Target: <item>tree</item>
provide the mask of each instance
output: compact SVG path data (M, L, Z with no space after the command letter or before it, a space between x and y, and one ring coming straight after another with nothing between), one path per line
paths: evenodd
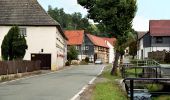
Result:
M70 50L67 52L67 57L68 61L75 60L78 58L78 52L74 46L72 46L68 49Z
M134 58L137 54L137 41L134 41L130 43L129 48L129 53L132 57L133 60Z
M127 38L128 35L127 34L132 28L132 21L135 15L137 7L136 4L136 0L78 0L78 3L88 10L88 18L95 20L93 21L98 23L104 25L107 32L112 34L113 36L117 38L116 53L114 64L112 69L111 74L113 75L118 64L118 61L121 51L125 48L124 43L126 43L128 39Z
M88 18L86 17L88 16L83 17L81 13L77 12L73 13L74 14L69 14L65 13L63 8L60 9L56 8L53 9L50 5L48 9L48 14L55 20L58 22L59 22L63 29L68 30L85 30L85 32L95 34L99 33L98 28L94 25L90 23Z
M28 47L26 42L25 37L19 34L19 28L17 26L13 26L5 36L2 43L1 48L1 53L3 60L9 60L22 59L24 56L26 52L26 50Z
M137 54L137 32L134 30L133 29L130 35L129 33L129 53L132 57L133 60L134 58Z

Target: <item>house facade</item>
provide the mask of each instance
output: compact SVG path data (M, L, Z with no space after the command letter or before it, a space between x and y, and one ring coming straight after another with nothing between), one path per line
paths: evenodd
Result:
M78 52L78 58L81 62L82 59L85 59L86 55L84 53L84 46L85 48L84 43L84 33L85 35L84 30L66 30L64 31L65 35L68 39L67 43L68 49L69 51L70 46L74 46Z
M143 33L137 33L139 34L138 37L138 49L137 56L138 54L138 59L141 59L148 58L148 52L157 51L164 51L162 50L170 51L170 20L151 20L149 23L149 31L142 34Z
M114 62L115 52L114 47L116 42L116 38L102 38L104 39L106 43L109 48L109 63L113 63Z
M38 0L0 0L0 14L0 44L1 46L4 37L8 32L13 25L15 25L19 26L20 30L20 34L24 35L26 39L28 47L28 48L25 55L24 60L32 60L30 59L42 60L41 62L45 64L44 66L42 63L41 67L43 67L46 69L56 70L64 66L65 65L66 55L66 38L58 22L57 22L50 17L37 1ZM48 56L48 59L41 59L40 55L43 57ZM0 51L1 53L1 48Z
M103 59L101 60L105 63L112 63L114 59L114 45L116 41L116 39L114 38L104 38L89 34L87 34L83 31L85 30L65 30L65 35L68 39L67 43L68 49L68 51L70 46L75 46L78 51L79 55L78 54L78 59L81 60L86 59L84 58L88 57L90 62L95 62L97 58L98 59Z
M105 63L108 63L109 61L109 47L104 39L100 37L93 35L89 34L85 34L85 48L86 48L84 52L87 57L89 57L90 61L95 61L97 59L103 59L101 60Z

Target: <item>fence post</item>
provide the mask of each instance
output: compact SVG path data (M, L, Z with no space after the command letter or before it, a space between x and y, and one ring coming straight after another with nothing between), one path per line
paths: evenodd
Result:
M159 67L160 73L159 72L159 77L160 79L162 75L161 74L161 67Z
M17 69L17 73L15 74L18 74L18 66Z
M7 67L7 76L9 72L8 68Z
M26 73L28 69L26 65Z
M157 70L157 66L156 68L156 78L158 78L158 76L157 73L158 75Z
M121 70L122 78L124 78L124 74L123 76L124 72L124 66L122 64L121 68L122 66L122 72Z
M134 80L130 80L130 100L133 100L134 96L133 98L134 90L133 92L134 88L133 90L134 86L133 87Z

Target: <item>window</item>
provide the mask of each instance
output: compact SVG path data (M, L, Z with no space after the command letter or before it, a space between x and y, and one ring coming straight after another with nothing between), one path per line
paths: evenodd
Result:
M26 32L26 28L19 28L20 30L20 35L26 37L27 36Z
M75 46L76 50L79 50L79 46Z
M156 43L163 43L163 38L161 37L156 37Z
M89 46L86 46L86 50L89 50Z

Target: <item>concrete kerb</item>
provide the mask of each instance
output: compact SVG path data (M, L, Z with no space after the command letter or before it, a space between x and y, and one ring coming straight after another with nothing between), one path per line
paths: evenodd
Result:
M89 86L89 85L93 84L96 79L99 75L101 75L104 70L104 68L107 66L103 66L102 70L100 72L97 76L92 78L88 83L87 85L83 86L83 87L78 93L73 96L70 100L80 100L80 96Z
M52 74L58 72L59 72L73 68L71 67L66 67L68 68L64 68L64 69L51 72L43 74L34 75L26 77L16 79L3 82L0 83L0 85L10 83L21 80L26 79L32 78L35 77L47 75ZM20 74L20 73L19 72L19 74Z

